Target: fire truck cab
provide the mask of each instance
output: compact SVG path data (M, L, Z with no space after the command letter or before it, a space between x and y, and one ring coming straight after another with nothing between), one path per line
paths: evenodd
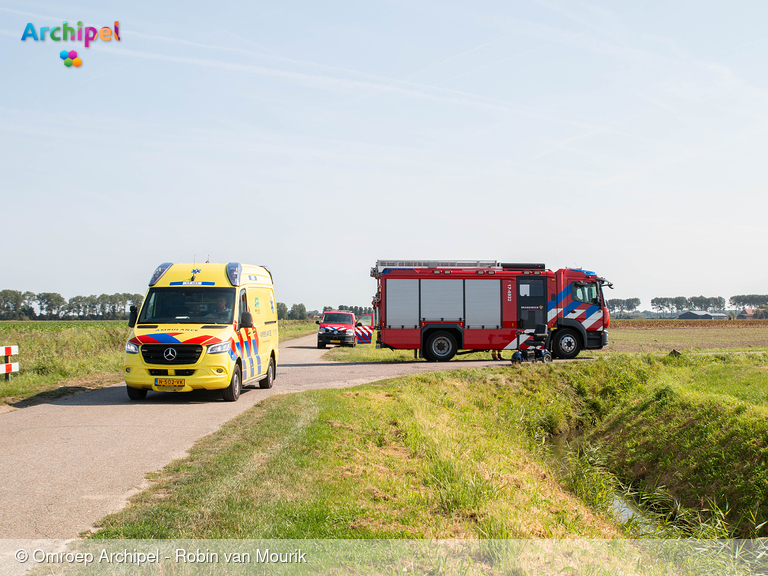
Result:
M604 285L612 287L606 280L587 270L568 268L551 271L544 264L502 263L494 261L429 261L379 260L371 271L379 286L373 300L378 347L418 350L429 361L447 361L462 351L526 349L537 326L545 324L548 330L546 345L557 358L574 359L582 349L599 349L607 345L610 319L602 291Z

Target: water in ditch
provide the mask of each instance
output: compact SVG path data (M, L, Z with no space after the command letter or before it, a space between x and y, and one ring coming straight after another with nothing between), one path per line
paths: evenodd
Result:
M657 524L652 517L638 508L632 499L614 490L612 494L612 500L609 507L609 513L616 522L623 525L632 524L635 532L638 536L654 534L657 530ZM570 470L573 455L577 452L580 446L580 440L576 438L568 438L564 436L557 436L548 438L546 445L545 458L552 467L562 473Z

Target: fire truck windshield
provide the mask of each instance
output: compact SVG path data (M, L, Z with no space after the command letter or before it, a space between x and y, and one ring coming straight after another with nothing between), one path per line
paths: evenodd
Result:
M175 287L168 288L151 288L146 298L138 322L140 324L157 323L231 324L233 319L235 296L235 290L230 288Z
M596 282L588 283L574 282L572 285L572 299L576 301L596 305L601 305L599 286Z

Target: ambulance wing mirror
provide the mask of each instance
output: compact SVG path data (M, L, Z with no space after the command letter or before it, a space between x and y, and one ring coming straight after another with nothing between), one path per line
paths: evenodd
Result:
M138 311L137 307L132 305L130 308L128 324L131 328L135 327L135 326L137 322Z
M241 315L240 328L253 328L253 321L251 313L245 310Z

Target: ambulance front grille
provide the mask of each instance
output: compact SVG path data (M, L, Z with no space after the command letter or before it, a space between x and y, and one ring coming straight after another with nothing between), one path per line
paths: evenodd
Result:
M193 364L197 362L202 352L202 345L168 344L143 344L140 349L145 363L157 365L182 364ZM171 348L176 354L170 352L166 353Z

